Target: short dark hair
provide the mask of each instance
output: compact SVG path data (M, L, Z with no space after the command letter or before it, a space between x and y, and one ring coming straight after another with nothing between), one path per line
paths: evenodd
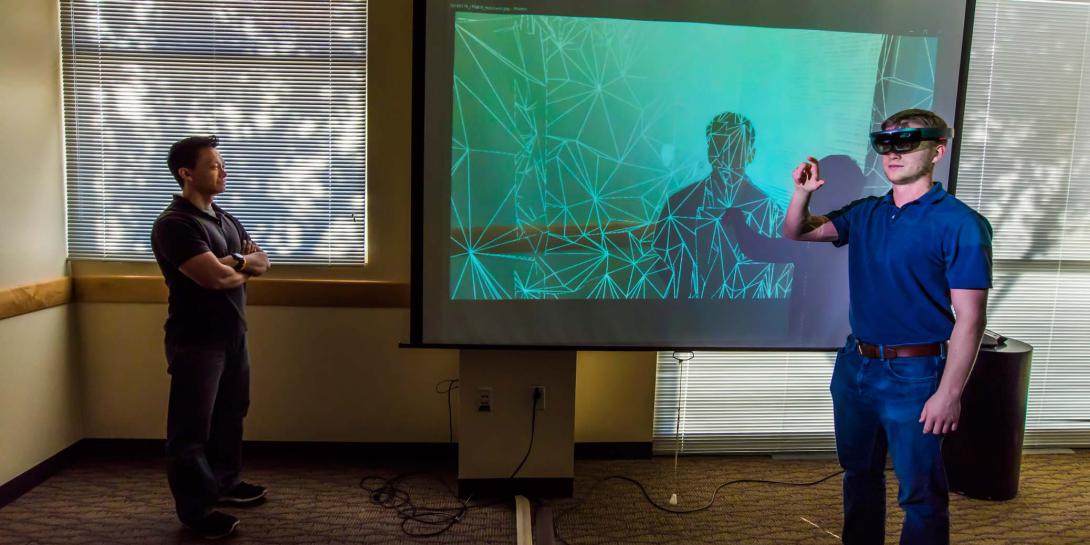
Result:
M177 171L181 168L195 168L201 149L218 147L219 141L215 135L195 136L185 138L174 143L170 149L167 160L168 167L179 185L184 188L184 182Z
M918 109L908 109L896 113L887 118L881 125L881 129L885 130L902 127L908 123L914 121L926 128L938 128L943 129L948 128L946 121L941 117L933 112L928 110Z
M739 114L732 112L725 112L719 114L712 119L706 128L706 137L709 142L718 137L723 137L725 133L732 133L736 132L745 145L751 146L756 138L755 131L750 120Z
M706 138L710 147L714 147L717 155L731 164L747 164L752 161L755 150L756 131L749 119L742 115L732 112L723 112L713 118L706 128Z

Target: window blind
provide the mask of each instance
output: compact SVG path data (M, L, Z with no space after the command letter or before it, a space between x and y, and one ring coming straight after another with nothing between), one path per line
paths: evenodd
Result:
M170 144L186 136L217 134L227 170L227 190L215 202L239 218L254 239L279 263L322 264L359 264L365 262L367 50L366 43L367 4L365 0L262 1L244 0L60 0L64 105L69 256L78 259L117 260L151 260L150 231L155 218L180 189L165 164Z

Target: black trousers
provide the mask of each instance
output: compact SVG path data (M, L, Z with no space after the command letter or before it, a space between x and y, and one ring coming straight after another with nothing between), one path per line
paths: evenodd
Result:
M185 524L196 523L211 512L220 495L239 483L243 422L249 407L250 370L245 333L224 341L198 345L166 342L166 353L171 381L167 429L168 480L175 501L177 517Z

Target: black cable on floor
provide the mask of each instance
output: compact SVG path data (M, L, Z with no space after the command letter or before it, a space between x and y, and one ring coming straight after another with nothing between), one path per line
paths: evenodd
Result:
M436 478L459 504L458 507L437 508L417 505L412 501L411 493L400 483L415 475L425 475L428 471L402 473L390 478L378 476L364 476L359 483L360 488L366 491L372 504L381 507L395 510L401 520L400 526L403 533L411 537L433 537L444 533L463 520L469 510L495 504L470 505L471 496L464 500L458 497L442 478ZM448 419L448 441L453 444L453 419L452 392L459 388L459 379L447 379L436 384L435 393L447 395ZM433 530L421 531L414 529L419 526L437 528Z
M561 512L554 517L553 524L554 534L560 542L566 545L570 545L561 535L559 529L562 518L580 507L589 500L599 485L609 480L620 480L634 484L638 487L645 499L656 509L669 513L682 515L695 513L706 510L713 506L718 493L725 487L736 484L753 483L801 487L813 486L824 482L843 473L841 470L812 482L798 483L780 481L753 479L737 479L720 484L713 492L712 496L706 504L696 508L688 509L674 509L660 505L651 497L642 483L635 479L626 476L618 475L608 476L594 483L584 499L573 506Z
M433 537L447 532L456 524L463 521L466 515L470 510L483 508L508 502L499 501L475 505L470 505L472 495L464 500L458 497L442 479L437 478L447 490L459 503L459 507L435 507L419 506L413 503L411 495L401 482L414 475L423 475L430 472L411 472L398 475L390 479L378 476L364 476L359 483L360 488L368 492L371 503L380 507L395 510L401 519L400 527L404 534L411 537ZM437 529L425 531L416 530L415 527L432 527Z
M472 495L463 500L441 479L437 478L455 500L459 503L459 507L444 507L440 508L415 505L407 489L400 483L415 475L423 475L430 472L408 472L389 478L378 476L364 476L359 483L360 488L366 491L372 504L396 511L401 521L400 527L404 534L411 537L435 537L448 531L456 524L462 522L470 510L508 503L507 501L497 501L471 506ZM451 395L452 391L459 388L459 379L447 379L436 384L435 393L447 394L449 442L453 443L453 424ZM530 445L522 461L516 469L515 474L520 470L532 451L536 419L536 409L541 393L535 389L532 411ZM435 529L420 531L418 527L430 527Z

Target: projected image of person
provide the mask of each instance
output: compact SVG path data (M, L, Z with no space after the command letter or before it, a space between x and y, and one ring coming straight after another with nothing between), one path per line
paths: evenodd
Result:
M793 268L789 309L789 337L803 347L848 334L847 316L831 316L820 309L841 308L839 302L848 295L847 262L844 249L826 245L800 245L790 239L769 237L752 228L753 220L748 217L749 213L738 208L732 208L725 213L726 223L731 229L738 246L747 259L768 263L793 263ZM816 210L829 211L862 196L866 179L858 164L845 154L825 157L819 163L821 172L834 183L822 191L814 194L811 204Z
M819 163L812 158L798 166L793 173L795 188L782 229L788 239L849 245L850 334L836 358L831 384L837 452L843 469L844 539L845 544L883 543L885 535L885 463L888 450L900 485L898 501L905 514L900 541L901 545L943 545L949 543L948 487L941 452L942 435L958 428L961 394L973 366L985 326L987 294L992 285L991 263L992 227L984 217L948 193L932 178L935 165L945 157L952 132L942 118L927 110L904 110L886 119L870 139L892 188L886 195L862 198L824 216L812 216L807 209L813 193L826 185Z
M757 132L748 118L737 113L725 112L714 117L706 128L708 159L712 169L706 178L681 188L670 195L656 222L653 246L660 262L656 269L656 280L662 283L666 298L686 299L707 298L736 299L748 297L757 298L776 296L772 276L766 269L771 266L748 262L738 249L730 229L724 221L724 214L731 209L741 209L763 235L771 236L778 228L784 214L765 194L755 187L746 173L746 167L753 161L756 151Z

